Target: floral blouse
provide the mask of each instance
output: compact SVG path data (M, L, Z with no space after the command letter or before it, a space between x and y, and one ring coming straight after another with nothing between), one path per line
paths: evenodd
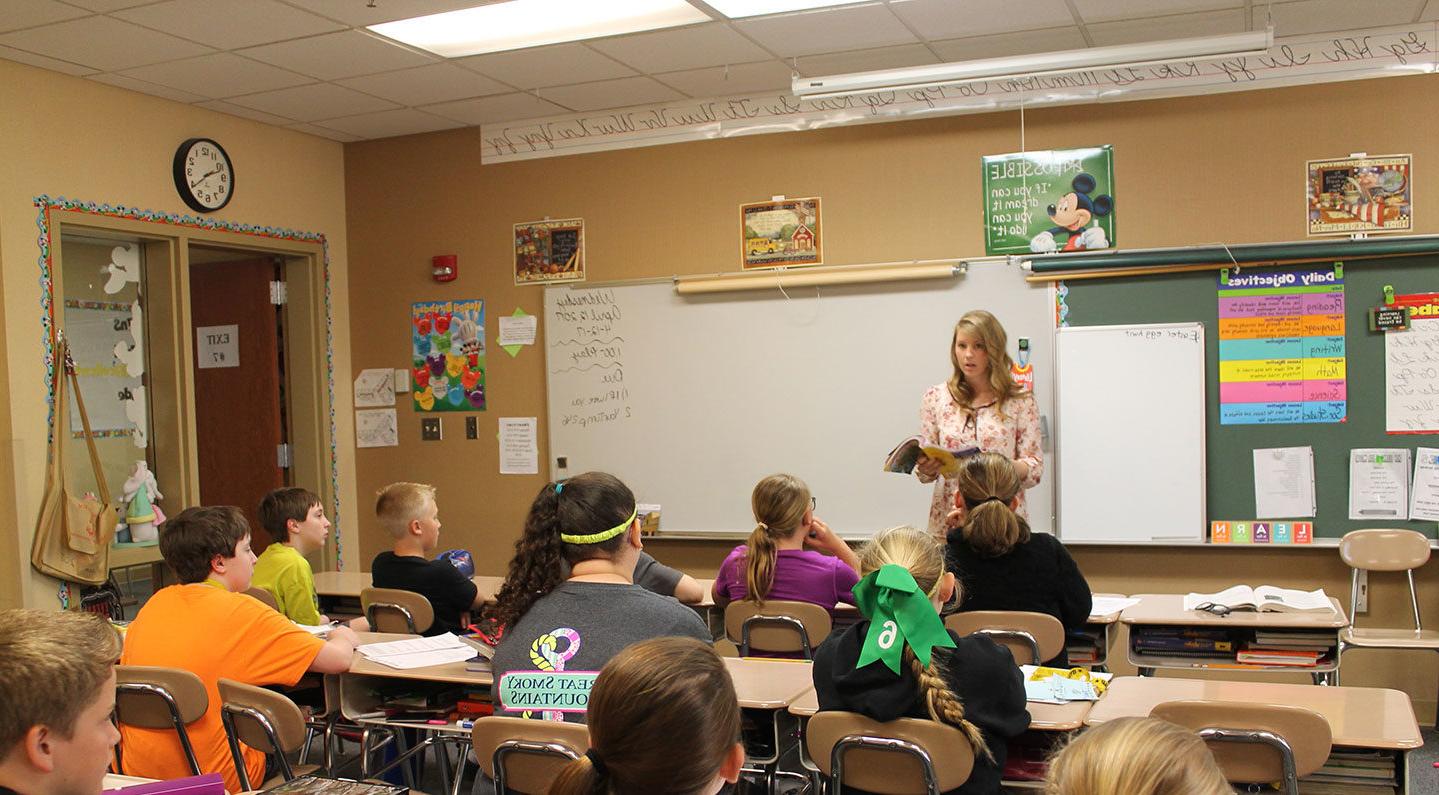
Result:
M1019 494L1017 514L1027 519L1025 491L1040 483L1043 466L1039 415L1036 400L1029 394L1007 401L1002 415L996 402L976 408L968 417L950 395L947 383L941 383L928 389L923 397L920 415L921 425L920 436L926 443L949 449L978 446L982 451L1000 453L1011 459L1026 462L1030 469ZM945 518L956 506L957 484L954 479L942 477L936 480L929 518L929 531L943 540L947 532Z

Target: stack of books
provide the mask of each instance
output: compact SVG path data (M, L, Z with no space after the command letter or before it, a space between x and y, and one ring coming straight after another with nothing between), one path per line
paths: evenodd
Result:
M1080 630L1067 632L1065 642L1066 653L1070 666L1086 666L1098 663L1100 659L1100 648L1102 641L1102 631L1096 628L1087 627Z
M1255 632L1254 640L1245 644L1237 656L1239 662L1269 665L1304 667L1314 667L1328 660L1334 651L1335 638L1331 635L1299 631L1270 630L1260 629Z
M1231 630L1219 628L1163 626L1132 627L1134 634L1132 641L1133 647L1138 653L1169 657L1199 657L1212 658L1218 656L1226 656L1232 659L1238 647Z
M1300 792L1304 795L1392 795L1396 792L1397 782L1394 758L1391 752L1379 750L1344 749L1333 751L1324 765L1318 770L1300 780Z

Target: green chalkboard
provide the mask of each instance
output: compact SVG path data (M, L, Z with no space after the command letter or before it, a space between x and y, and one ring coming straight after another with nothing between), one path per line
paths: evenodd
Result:
M1381 304L1383 286L1392 284L1398 294L1439 291L1439 257L1428 255L1345 262L1348 421L1336 424L1220 425L1218 413L1217 362L1217 272L1209 271L1074 281L1065 283L1068 325L1136 324L1199 321L1206 327L1206 404L1207 514L1210 521L1254 519L1253 448L1310 446L1314 448L1317 508L1314 524L1315 537L1336 538L1361 527L1384 526L1409 528L1436 537L1436 522L1349 521L1348 517L1348 452L1351 448L1439 446L1439 434L1391 436L1385 433L1384 346L1382 333L1368 330L1368 308ZM1114 473L1116 486L1123 483L1123 473Z

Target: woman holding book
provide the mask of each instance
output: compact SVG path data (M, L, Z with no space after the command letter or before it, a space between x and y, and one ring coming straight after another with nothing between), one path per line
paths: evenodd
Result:
M1007 334L997 319L987 311L975 310L965 313L954 327L950 351L953 373L950 379L927 390L922 399L920 437L923 443L955 451L971 448L1001 454L1010 461L1022 485L1018 499L1017 514L1027 517L1023 490L1039 484L1043 467L1038 406L1031 392L1020 387L1013 377L1014 363L1007 352ZM921 455L914 470L923 483L936 483L927 529L942 540L953 525L947 520L956 506L957 487L954 473L944 473L939 459Z

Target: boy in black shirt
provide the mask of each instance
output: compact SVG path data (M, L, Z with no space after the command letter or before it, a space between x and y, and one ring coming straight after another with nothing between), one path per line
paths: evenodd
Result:
M413 591L427 597L433 609L434 621L424 635L438 635L447 632L460 632L467 624L467 612L484 602L474 582L464 577L449 561L429 559L438 546L440 524L433 485L400 482L389 485L378 493L376 508L377 519L394 540L393 550L380 553L373 561L371 568L373 587Z

